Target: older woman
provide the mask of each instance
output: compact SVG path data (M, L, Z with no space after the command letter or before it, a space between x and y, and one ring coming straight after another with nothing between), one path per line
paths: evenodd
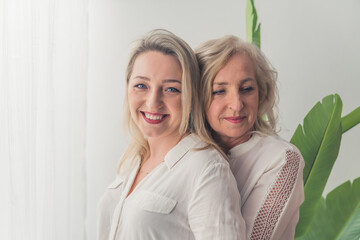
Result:
M225 159L205 133L197 130L202 120L196 90L199 85L200 76L195 55L189 46L180 38L165 30L157 30L151 32L139 41L130 58L126 72L127 94L127 121L132 140L120 163L117 179L108 188L99 204L99 220L98 229L99 239L124 239L128 240L147 239L161 240L174 239L245 239L245 224L238 205L239 197L235 180Z
M236 179L241 198L241 211L246 223L247 239L293 239L295 230L299 215L299 208L304 199L302 173L304 164L302 156L295 146L277 136L274 109L277 94L276 81L276 73L258 48L251 44L245 42L234 36L225 36L225 37L208 41L204 43L195 50L199 63L202 76L201 79L204 119L208 132L228 156L232 171Z

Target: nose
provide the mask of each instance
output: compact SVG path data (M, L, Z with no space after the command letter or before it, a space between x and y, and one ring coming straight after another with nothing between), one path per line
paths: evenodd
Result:
M147 99L147 104L149 108L149 110L153 110L155 111L157 110L162 106L163 102L163 95L161 89L152 89L149 93L149 95Z
M227 102L228 108L236 112L240 112L241 111L243 107L243 103L242 98L239 92L238 91L234 92L228 95Z

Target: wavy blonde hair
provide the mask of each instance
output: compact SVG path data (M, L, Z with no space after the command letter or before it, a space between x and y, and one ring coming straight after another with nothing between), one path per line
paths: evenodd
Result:
M177 59L182 69L182 97L182 117L179 130L179 134L182 136L189 133L196 133L202 140L220 150L213 141L210 136L207 136L207 132L199 131L202 120L201 107L197 90L200 89L200 74L196 57L191 47L183 40L174 34L166 30L158 29L151 31L138 41L136 46L132 52L126 70L126 91L128 86L131 74L136 60L138 56L149 51L157 51L166 55L170 55ZM126 170L131 170L134 166L133 164L136 157L140 156L142 160L149 156L150 150L148 142L141 131L137 126L133 120L130 113L129 105L126 92L125 105L124 126L131 136L131 142L123 155L118 166L117 171L119 174L124 163L130 164Z
M250 43L244 41L237 37L232 35L228 35L221 38L210 40L205 42L195 49L195 53L198 61L201 73L201 79L200 84L203 89L200 93L200 97L203 101L201 106L203 114L202 118L205 123L205 127L210 135L212 130L206 119L205 111L209 108L212 98L212 88L213 82L218 72L226 65L230 58L236 54L246 54L253 62L255 69L255 75L257 83L259 87L259 104L257 116L254 126L254 131L266 135L276 134L276 126L277 118L274 110L277 108L278 90L276 85L277 73L260 49L256 46Z

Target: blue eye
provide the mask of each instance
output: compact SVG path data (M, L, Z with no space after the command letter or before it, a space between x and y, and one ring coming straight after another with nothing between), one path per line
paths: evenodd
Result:
M176 88L172 87L170 87L165 90L168 92L180 93L181 91Z
M255 89L251 86L247 87L245 87L240 89L240 92L246 92L244 93L248 92L250 92Z
M146 89L146 86L143 84L137 84L133 87L141 89Z
M226 92L223 90L215 90L217 91L213 91L212 94L215 95L220 95Z

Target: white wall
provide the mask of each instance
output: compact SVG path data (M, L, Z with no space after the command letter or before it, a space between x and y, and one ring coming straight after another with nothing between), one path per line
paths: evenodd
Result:
M87 231L88 239L95 239L95 211L97 202L106 187L114 178L118 160L127 143L121 128L122 106L124 95L124 70L129 52L130 43L148 31L155 28L166 28L183 38L193 47L206 40L228 34L232 34L245 38L245 0L227 0L221 1L209 0L185 1L163 0L90 0L89 19L89 66L87 132L87 199ZM343 113L347 114L360 105L360 98L358 94L360 87L360 28L360 0L345 0L341 2L333 0L300 1L256 0L259 18L262 23L262 48L279 73L278 83L280 91L280 116L281 136L289 140L296 127L315 103L327 95L338 92L343 100ZM360 163L357 149L360 144L360 125L346 133L343 137L339 156L326 188L326 193L343 182L360 176Z

